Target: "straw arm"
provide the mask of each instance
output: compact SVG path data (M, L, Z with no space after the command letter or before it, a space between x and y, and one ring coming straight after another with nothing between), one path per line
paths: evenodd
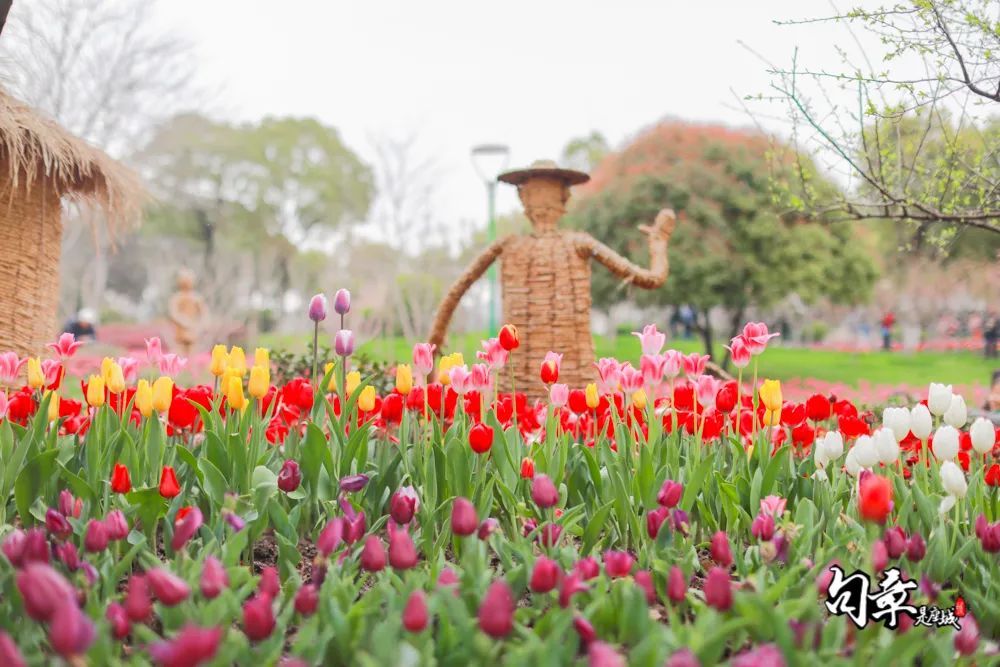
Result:
M627 282L646 289L661 287L666 281L669 272L668 251L669 240L675 225L674 212L664 208L658 215L652 226L641 225L639 229L647 235L650 260L650 268L646 269L637 265L587 234L580 234L577 247L583 255L592 257Z
M501 239L488 246L473 262L451 287L445 296L436 314L428 342L436 346L436 351L440 352L451 319L462 297L467 291L486 271L493 262L502 254L506 239Z

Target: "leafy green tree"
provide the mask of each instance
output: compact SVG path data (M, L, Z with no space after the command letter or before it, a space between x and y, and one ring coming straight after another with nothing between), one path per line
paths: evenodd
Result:
M570 213L570 222L638 262L646 262L644 237L635 231L637 225L652 220L660 208L670 205L680 217L670 247L670 275L664 288L627 294L641 305L692 305L699 314L698 325L707 352L711 350L716 335L706 313L719 305L729 313L731 325L724 335L734 335L751 307L766 308L794 293L808 303L824 298L839 303L867 298L876 274L869 255L854 228L783 213L776 205L773 185L806 174L815 189L834 189L819 179L806 160L788 161L780 172L769 173L773 143L762 135L722 127L665 122L643 133L620 152L609 155L596 170L590 183L578 189L577 203ZM621 300L626 288L605 272L595 271L593 286L594 304L606 306Z

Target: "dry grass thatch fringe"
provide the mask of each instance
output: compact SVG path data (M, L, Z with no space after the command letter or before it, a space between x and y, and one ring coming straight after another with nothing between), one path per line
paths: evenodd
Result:
M11 186L9 192L15 192L22 178L28 190L39 180L48 180L58 193L83 204L97 206L105 214L110 232L137 224L148 196L140 178L134 171L112 158L104 152L72 134L52 120L13 97L0 86L0 162L6 165Z

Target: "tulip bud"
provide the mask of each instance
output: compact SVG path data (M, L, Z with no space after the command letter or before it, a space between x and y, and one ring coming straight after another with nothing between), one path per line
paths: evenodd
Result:
M600 566L596 559L589 556L578 560L574 565L573 571L579 574L582 580L589 580L598 577L600 573Z
M532 572L529 584L530 590L536 593L546 593L555 589L563 572L556 562L544 556L540 556L535 562Z
M302 478L299 464L295 461L289 459L284 462L279 472L277 482L278 488L286 493L290 493L298 489Z
M11 638L6 632L0 631L0 664L10 667L26 667L27 665L17 646Z
M428 610L426 602L426 598L422 590L415 590L410 596L404 609L402 618L404 627L407 631L415 633L423 631L426 627L428 623Z
M360 562L361 568L369 572L378 572L385 568L386 560L386 554L381 539L374 535L369 535L366 539L360 557Z
M56 547L55 552L58 559L66 566L69 571L74 572L78 570L80 565L79 554L75 545L71 542L66 541L60 544Z
M152 405L154 410L161 414L168 413L173 400L173 392L174 386L172 378L168 376L161 376L154 381L152 385Z
M512 591L505 581L501 580L491 584L480 605L478 616L479 627L482 631L495 639L501 639L509 635L513 629L513 619L515 608L515 603Z
M110 365L110 371L106 381L108 391L114 394L120 394L125 390L126 386L122 367L116 362L112 362Z
M324 528L321 532L316 541L316 548L320 555L327 557L336 550L339 545L343 542L344 520L339 517L334 517Z
M726 611L731 608L733 601L733 596L732 585L728 571L718 567L712 567L708 573L703 588L706 603L719 611Z
M106 617L109 622L111 628L112 636L119 641L125 639L131 630L131 625L124 607L116 602L111 602L106 611Z
M128 617L132 622L143 623L150 617L153 608L147 579L144 575L134 574L129 578L126 592L125 607Z
M48 532L54 536L63 539L72 534L72 527L63 514L53 508L49 508L46 512L45 521Z
M150 417L153 411L153 395L152 388L147 379L140 379L137 384L134 402L135 406L143 417Z
M664 523L669 516L670 509L663 507L659 507L654 510L651 510L646 513L646 523L647 533L651 539L656 539Z
M41 389L45 384L45 376L41 366L41 360L37 357L27 359L27 376L28 386L35 390Z
M272 604L272 599L266 595L255 595L243 604L243 627L245 635L252 641L260 641L270 637L276 625Z
M104 524L107 530L108 538L113 541L119 541L126 538L129 533L129 527L128 522L123 512L118 509L114 509L107 514L104 520Z
M853 448L855 459L862 468L871 468L876 465L879 461L878 451L872 438L866 435L862 435L857 438Z
M238 377L242 378L247 373L247 365L245 352L242 347L234 346L230 349L227 370Z
M250 396L258 400L263 398L267 393L270 387L270 372L268 368L263 366L255 365L250 372L250 377L248 383L248 392Z
M714 535L711 541L710 552L712 557L719 565L727 568L732 565L733 561L728 537L724 531L717 531Z
M258 586L257 592L272 599L276 599L280 596L281 586L277 569L271 565L262 569Z
M406 364L400 364L396 366L395 387L397 392L404 396L408 395L412 390L413 384L413 375L410 366Z
M418 502L416 494L412 487L407 487L394 493L390 499L390 516L399 524L407 524L411 521L418 506Z
M171 542L171 547L175 552L183 548L186 544L197 532L203 524L203 515L201 511L198 507L192 507L180 520L175 522L174 533Z
M310 301L308 311L308 315L309 319L318 324L327 318L327 298L321 293L320 293L313 296Z
M240 411L244 409L249 404L245 396L241 378L237 376L231 376L226 387L226 398L230 409Z
M623 656L612 646L604 642L595 640L589 644L587 651L588 667L626 667L627 662Z
M229 364L229 357L226 346L221 344L217 344L212 349L210 365L210 373L216 377L221 377L224 373Z
M406 570L415 566L418 561L418 555L414 544L409 534L404 527L400 529L390 530L388 554L388 560L393 569L400 570Z
M681 569L676 566L672 566L668 575L667 590L668 599L676 603L682 602L686 597L688 586L688 582Z
M524 457L521 462L520 475L522 479L533 479L535 474L535 467L533 459L529 457Z
M76 607L76 589L58 572L47 564L39 562L28 562L16 575L16 585L23 599L25 612L31 618L37 621L49 621L60 607L67 606Z
M352 355L355 347L355 338L352 331L343 329L338 331L335 337L335 351L338 356L347 357Z
M899 445L893 432L887 428L883 428L876 431L873 438L880 463L889 464L894 462L898 459L900 450Z
M346 289L341 288L337 291L334 298L334 311L340 315L345 315L350 311L351 301L351 293Z
M918 562L922 560L926 554L926 544L921 535L914 533L907 542L906 549L906 557L913 562Z
M903 440L909 434L911 417L909 409L901 407L889 407L884 409L883 414L883 426L891 430L897 442Z
M359 394L357 401L358 410L365 413L372 412L376 406L376 392L374 387L370 385L366 385Z
M477 535L478 539L485 541L494 533L498 531L500 527L498 519L488 518L483 521L480 524L477 531Z
M90 375L88 381L86 392L86 399L89 406L96 408L103 406L105 402L105 383L103 377L98 375Z
M889 556L887 546L883 540L876 540L872 546L872 567L875 572L882 572L888 565Z
M932 417L928 407L922 404L917 404L910 412L910 430L913 435L921 440L926 440L932 431L933 425Z
M476 531L478 524L478 519L475 507L470 501L462 497L457 497L453 503L451 522L452 532L460 536L467 536Z
M996 436L996 432L991 421L983 417L979 417L973 423L969 430L970 437L973 449L980 454L987 454L992 451L995 444Z
M146 578L154 596L163 604L169 607L174 606L187 599L190 593L190 589L186 582L170 572L162 568L153 568L146 573Z
M647 604L652 605L658 603L658 597L652 575L648 570L640 570L635 573L634 578L635 582L644 592Z
M119 462L114 465L110 483L111 489L114 493L125 494L131 491L131 486L130 475L127 467Z
M50 643L55 652L68 660L86 652L95 639L95 630L92 622L79 608L75 603L68 603L60 606L55 612L50 623L48 635Z
M964 498L967 492L968 486L964 474L959 466L952 461L945 461L941 466L939 472L941 478L942 486L947 493L957 499Z
M587 619L580 615L576 615L573 620L574 628L579 636L583 646L587 646L596 639L596 632L592 624Z
M159 488L160 495L166 498L172 498L178 496L181 490L173 466L163 466L161 473Z
M210 628L201 628L187 623L173 639L155 642L149 645L147 649L154 662L162 667L178 665L199 665L209 663L216 654L223 632L222 627Z
M662 485L657 497L657 500L660 505L667 508L673 508L680 502L683 491L683 485L677 482L668 479Z
M498 336L498 340L502 348L509 352L519 348L519 337L517 328L511 324L505 324L500 330Z
M348 396L353 395L360 384L361 380L360 371L352 371L346 374L346 392Z
M553 482L547 475L539 474L533 478L531 490L533 500L539 508L544 509L553 507L559 502L559 493Z
M604 559L605 571L610 577L615 578L627 576L630 573L635 561L634 557L627 552L610 550L604 554Z
M955 393L951 398L950 404L943 416L945 423L957 429L963 428L967 420L967 407L963 396Z
M947 411L951 404L952 396L952 386L935 383L930 383L928 394L928 407L931 413L937 416L942 416Z
M204 598L213 599L229 586L229 580L228 575L221 562L215 556L207 556L203 565L200 581L200 590Z
M315 584L307 583L302 586L297 593L294 600L294 607L297 613L303 616L310 616L316 611L318 604L318 592Z
M579 572L576 571L562 578L559 594L559 603L562 608L568 607L574 595L588 590L588 586L583 582L583 578Z
M590 410L594 410L599 406L600 402L597 386L595 383L589 383L585 389L585 395L586 405Z
M84 548L91 553L99 553L104 551L107 547L109 541L106 527L103 522L92 519L88 522L85 535L84 544Z
M956 650L960 655L969 656L976 653L980 641L980 637L978 625L974 618L970 615L963 616L960 621L961 629L954 636L953 643Z
M907 538L905 533L902 528L897 525L886 530L882 540L885 544L888 556L893 559L900 557L907 548Z

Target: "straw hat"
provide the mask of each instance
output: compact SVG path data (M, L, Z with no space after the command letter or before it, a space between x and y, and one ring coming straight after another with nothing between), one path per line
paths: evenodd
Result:
M578 185L586 182L590 179L589 175L583 172L570 169L561 168L552 160L537 160L527 168L510 171L503 173L498 176L499 181L515 185L519 185L532 178L539 177L555 178L563 181L568 185Z

